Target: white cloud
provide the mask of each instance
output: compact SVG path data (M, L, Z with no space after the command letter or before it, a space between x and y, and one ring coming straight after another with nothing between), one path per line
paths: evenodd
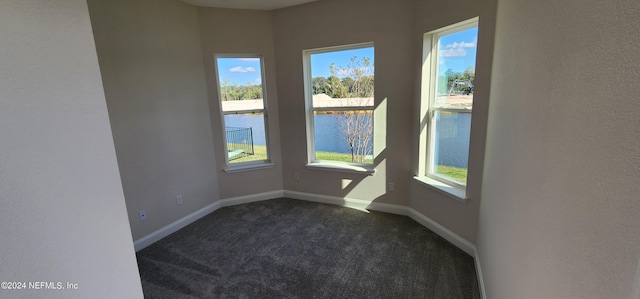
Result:
M257 78L253 81L255 81L255 83L260 84L262 83L262 79L261 78Z
M467 55L467 53L466 49L475 47L477 42L477 39L472 42L455 42L451 44L446 45L441 49L440 53L441 57L463 57Z
M246 67L236 66L238 67L234 67L229 70L230 72L239 73L255 72L257 70L253 67Z

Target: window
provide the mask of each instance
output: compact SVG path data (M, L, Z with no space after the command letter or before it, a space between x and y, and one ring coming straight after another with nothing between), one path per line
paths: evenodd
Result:
M249 164L265 163L269 161L267 115L264 84L262 68L262 58L258 56L236 56L216 55L216 62L219 97L223 119L225 148L227 165L234 164L234 166Z
M330 165L357 170L371 171L373 163L374 79L374 49L372 43L362 44L303 51L305 72L305 85L307 116L307 126L309 165Z
M462 198L466 196L467 173L474 86L478 24L478 19L474 18L460 23L427 33L424 37L421 94L422 101L421 108L422 120L426 120L426 126L421 127L420 146L421 161L419 177L425 177L427 183Z

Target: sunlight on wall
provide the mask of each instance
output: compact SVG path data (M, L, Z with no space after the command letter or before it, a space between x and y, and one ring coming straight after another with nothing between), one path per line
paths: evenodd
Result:
M344 190L348 188L349 188L349 186L353 181L353 180L345 178L343 178L342 181L342 189Z
M360 181L354 182L350 182L345 186L345 179L342 180L342 184L343 190L348 191L345 197L353 199L369 199L366 201L371 202L386 194L387 177L386 166L386 155L387 125L387 98L385 98L374 108L374 163L376 171L374 175L366 177Z
M386 147L387 125L387 98L384 98L379 105L375 108L374 113L374 163L381 160L385 159L386 157L380 155L385 151Z

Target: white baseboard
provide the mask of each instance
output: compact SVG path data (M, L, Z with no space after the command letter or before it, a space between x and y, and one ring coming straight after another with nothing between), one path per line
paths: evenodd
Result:
M384 203L371 202L368 207L371 210L387 213L401 215L405 216L409 216L409 209L408 207L399 205Z
M225 207L242 204L278 198L283 197L283 193L282 189L277 191L265 192L246 196L242 196L219 200L173 222L145 236L134 241L134 247L136 252L141 250L167 236L181 229L203 217L215 211L220 208Z
M286 190L278 190L245 196L234 197L217 201L171 223L148 235L134 241L134 247L136 252L171 234L220 208L225 207L242 204L285 197L301 200L337 205L351 208L363 211L371 210L407 216L408 216L453 244L475 258L477 275L482 298L486 298L479 257L473 244L433 220L410 207L384 203L378 203L365 200L322 195Z
M474 255L475 246L471 243L465 239L426 216L412 208L408 208L409 212L409 216L416 221L437 234L453 244L457 247L464 251L471 256L475 256Z
M315 194L294 191L286 190L284 192L284 197L301 200L323 203L337 205L351 208L362 211L366 211L369 206L371 202L369 201L331 196Z
M482 273L482 269L480 263L480 258L477 251L477 248L474 248L474 257L476 269L477 276L480 292L481 299L487 299L486 292Z
M285 190L283 195L289 198L308 201L337 205L352 208L363 211L371 210L388 213L408 216L427 228L437 234L474 258L481 298L486 299L486 296L480 261L475 245L421 213L414 209L409 207L398 205L384 203L380 203L357 199L337 197Z
M280 198L284 197L284 193L283 190L276 190L278 191L273 191L243 196L236 197L220 200L221 207L225 207L243 204L261 201L273 199Z
M356 199L314 194L294 191L286 190L284 192L284 196L288 198L337 205L364 211L371 210L407 216L408 212L407 207L398 205L383 203L378 203L365 200Z
M371 210L395 214L408 216L453 244L471 256L474 256L475 246L471 243L450 230L412 208L398 205L383 203L378 203L364 200L314 194L285 190L283 196L296 199L338 205L364 211Z

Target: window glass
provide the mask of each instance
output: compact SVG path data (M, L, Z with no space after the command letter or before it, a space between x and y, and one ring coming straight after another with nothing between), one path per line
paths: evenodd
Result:
M436 111L434 118L435 134L433 144L433 165L435 165L434 172L439 175L455 181L461 184L466 184L470 133L471 119L471 114L468 113Z
M426 35L425 51L429 53L425 57L432 57L430 75L422 78L431 82L422 84L429 84L428 105L429 133L428 144L425 148L427 159L426 175L445 182L455 186L466 186L467 179L470 133L473 103L478 28L477 21L471 22L464 22Z
M475 77L475 66L477 43L477 33L478 27L474 27L467 29L436 37L439 39L437 43L438 47L437 54L437 76L435 89L436 93L435 98L434 105L439 107L445 106L459 108L471 108L473 103L473 84Z
M224 122L225 143L228 163L239 163L268 160L267 133L265 113L265 106L262 69L262 60L258 57L217 57L216 61L219 84L219 95Z
M373 118L374 96L374 48L371 46L357 47L335 50L325 50L307 51L307 66L309 82L307 84L311 98L310 103L309 121L312 125L312 140L310 144L313 161L331 161L362 164L368 164L373 163Z

